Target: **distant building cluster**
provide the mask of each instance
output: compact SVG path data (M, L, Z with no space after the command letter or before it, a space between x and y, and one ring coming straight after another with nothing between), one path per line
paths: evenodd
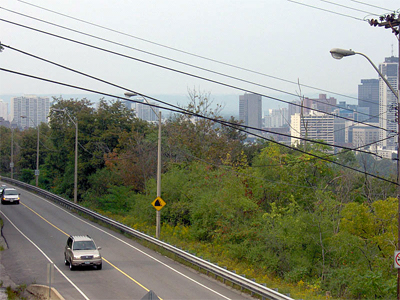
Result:
M265 131L249 130L249 139L258 138L254 134L263 136L288 145L296 145L304 143L304 140L321 140L331 145L342 146L366 150L376 153L382 157L391 158L397 153L397 98L383 80L379 79L362 79L358 87L358 105L350 105L343 101L338 102L336 98L321 94L315 99L306 97L294 100L285 108L269 109L261 117L262 107L261 96L254 94L241 95L239 99L239 119L247 126L263 129ZM379 65L379 69L394 89L398 91L398 65L399 61L398 57L391 56Z
M0 101L0 124L1 126L24 129L31 127L36 127L42 123L48 123L48 118L50 107L50 102L48 97L29 96L11 97L10 110L8 108L9 104L1 100ZM8 115L8 110L10 112Z

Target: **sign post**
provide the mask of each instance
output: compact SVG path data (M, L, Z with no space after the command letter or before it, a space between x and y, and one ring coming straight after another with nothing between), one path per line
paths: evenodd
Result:
M49 298L47 299L51 299L51 295L52 283L54 280L54 263L48 263L47 266L47 279L49 287Z
M153 207L157 210L156 213L156 238L159 238L160 232L160 223L161 223L160 219L161 219L160 215L160 211L166 204L164 200L159 196L152 202Z

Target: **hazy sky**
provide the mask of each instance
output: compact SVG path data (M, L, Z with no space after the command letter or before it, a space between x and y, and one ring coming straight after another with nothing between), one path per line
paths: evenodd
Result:
M5 20L28 26L85 43L127 55L135 58L265 95L291 100L297 98L263 87L265 86L295 94L301 93L307 96L324 93L346 101L333 94L304 87L299 88L294 82L337 93L355 96L361 79L379 77L366 59L359 55L335 61L328 52L334 47L350 49L366 54L377 65L393 54L398 57L398 41L390 30L371 26L362 19L398 10L400 6L399 0L366 0L367 5L351 0L295 0L310 6L305 6L285 0L118 0L58 0L2 0L0 11L0 42L5 44L105 80L150 96L165 94L187 94L187 90L195 88L213 94L243 94L243 91L157 67L139 61L121 57L4 22ZM1 68L7 69L111 94L122 95L124 90L98 82L6 48L0 55ZM0 71L0 94L82 94L82 91ZM168 60L125 47L103 41L19 15L15 12L76 30L173 60ZM231 78L171 61L175 60L227 75ZM127 34L120 34L82 22L76 18ZM257 72L250 72L215 62L221 62ZM313 6L338 13L333 13L309 7ZM206 60L186 53L209 58L215 61ZM42 8L66 15L56 14ZM231 77L243 78L246 82ZM170 48L178 49L187 53L176 51Z

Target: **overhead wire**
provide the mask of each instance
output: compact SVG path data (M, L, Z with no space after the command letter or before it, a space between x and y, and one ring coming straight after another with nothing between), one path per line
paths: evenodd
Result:
M290 102L289 104L291 104ZM22 2L23 2L23 1L22 0Z
M8 49L13 50L18 52L46 62L57 66L61 68L66 69L70 71L78 74L95 80L104 83L118 88L122 90L129 91L139 95L142 95L136 91L130 90L130 89L110 82L93 76L71 68L32 54L10 46L9 45L1 44L4 47ZM293 137L292 135L281 133L277 133L273 131L262 129L257 128L244 125L240 125L243 127L247 127L247 129L258 130L265 132L276 134L287 137ZM338 147L343 149L352 150L352 148L348 147L338 146L332 145L328 143L313 140L305 138L303 140L310 142L323 144L332 147ZM163 104L170 106L182 111L190 112L179 107L160 100L153 98L149 98ZM375 156L377 154L371 153ZM365 151L361 151L364 152L369 152ZM220 121L221 123L224 121Z
M43 81L77 89L105 96L123 99L130 102L139 103L143 105L152 106L160 109L164 109L175 112L179 113L183 113L209 120L216 121L215 119L194 113L182 112L181 110L177 110L170 108L161 107L157 105L146 103L140 102L142 101L122 97L111 94L98 91L86 88L68 84L44 78L23 73L3 68L0 68L0 71L3 71ZM331 160L321 156L290 146L278 142L255 133L251 133L255 136L259 138L292 150L332 163L365 175L393 184L397 185L397 182L394 182L382 177L363 171L357 169L349 166L344 165L334 160ZM240 131L246 131L239 127L249 127L245 126L226 122L221 122L225 124L225 125ZM150 96L146 96L147 98L152 99Z
M1 8L10 12L21 15L25 17L29 18L55 26L78 33L115 44L158 57L169 60L189 66L203 70L230 78L242 81L262 87L270 89L279 92L294 96L298 96L298 95L285 91L277 89L235 77L218 72L217 72L190 64L189 64L162 56L146 51L132 47L106 39L101 38L96 36L79 31L57 24L39 19L34 17L23 14L5 8ZM322 103L326 105L338 108L347 110L352 111L352 109L350 109L329 103L323 102L313 98L313 102ZM362 115L371 116L361 112L356 112L360 115ZM367 103L375 103L365 99L363 101ZM95 24L89 22L89 24L96 26L104 27L99 25ZM344 127L334 132L344 130L348 127ZM75 19L75 18L68 16L62 13L61 15ZM77 19L82 22L87 22L83 20ZM47 10L46 8L40 7L42 9ZM104 28L110 30L114 31L108 28ZM145 40L149 43L150 41ZM56 13L58 12L50 11ZM117 33L124 34L119 32ZM180 51L175 49L173 50ZM21 1L25 3L27 2ZM38 6L32 5L36 7Z
M146 96L130 89L119 86L114 84L110 82L105 81L84 73L77 71L76 72L80 74L102 82L122 89L142 96L152 100L172 107L175 109L172 109L155 105L143 103L139 101L134 101L134 102L155 107L161 109L172 111L176 113L183 113L190 114L196 116L205 118L204 116L196 114L188 110L183 109L179 107L149 96ZM239 126L247 129L276 134L288 137L293 137L290 135L276 132L264 129L260 129L255 127L250 126L241 124L235 124L222 120L206 118L208 119L226 126ZM305 138L298 138L305 141L332 147L349 150L350 151L354 149L342 146L334 145L317 140L313 140ZM46 81L53 83L60 84L59 82L47 79L42 78L35 76L1 68L0 70L6 71L12 73ZM376 154L367 151L357 150L359 152L363 152L377 156L381 157ZM75 72L74 70L67 67L63 67L65 68ZM8 48L9 46L2 44L3 46ZM124 99L126 98L115 96L115 97ZM71 85L63 84L62 85L69 86Z
M334 14L349 18L354 19L360 21L366 21L360 18L345 14L341 13L326 9L322 8L312 5L307 4L292 0L287 0L287 1L304 6L319 10Z
M380 16L378 15L380 14L376 14L371 12L366 11L351 7L337 3L331 2L332 1L323 0L319 0L322 2L334 5L340 7L356 11L366 13L370 15Z
M5 47L33 57L58 66L79 74L96 80L119 88L123 90L129 90L129 89L112 83L95 77L73 69L64 66L56 63L23 51L10 46L4 45ZM386 138L379 141L374 142L366 145L364 145L358 148L340 147L344 150L349 151L354 151L361 152L374 155L382 158L382 157L373 152L365 151L360 150L360 149L370 145L372 145L381 141L388 139ZM318 143L329 146L334 147L339 147L334 145L318 141L311 140L306 138L302 138L302 140L314 143ZM151 99L161 103L179 109L183 111L190 112L182 109L180 107L167 103L158 99ZM262 129L261 131L273 134L276 134L288 137L292 137L291 135L276 133L277 132ZM135 91L131 91L139 95L141 95ZM254 130L257 128L250 128Z
M243 79L238 77L215 71L188 63L161 55L147 51L134 47L97 36L54 23L24 14L2 7L0 7L2 9L12 13L16 14L50 25L70 31L76 33L106 42L126 48L159 58L161 58L170 61L204 71L225 77L236 80L251 84L257 86L269 89L273 91L285 94L296 97L298 97L298 95L290 92L275 88L262 84L257 83L252 81ZM327 105L334 107L339 108L339 106L329 103L322 102ZM369 103L374 103L366 99L364 102ZM336 94L338 93L331 92L331 94ZM359 98L351 97L354 99L358 99ZM315 102L319 102L317 99ZM339 94L343 97L344 95ZM364 114L363 112L359 114ZM347 108L343 108L347 110Z
M107 27L90 22L68 15L52 10L21 0L18 1L52 13L81 22L87 24L116 33L148 43L171 50L179 52L188 55L234 68L245 71L255 74L267 77L284 82L292 84L298 85L323 92L329 93L335 95L357 100L359 98L323 89L304 84L300 84L299 82L292 81L267 74L242 67L210 58L172 47L145 39L126 33ZM13 13L19 14L29 18L37 19L39 21L47 23L67 29L66 27L39 19L23 14L7 9L1 6L0 9L3 9Z
M357 123L364 124L366 123L354 120L338 115L333 114L319 109L309 107L305 107L299 104L291 102L275 97L270 96L265 94L256 92L251 90L242 88L229 84L190 73L179 70L174 68L168 67L145 60L141 59L104 48L96 46L73 39L62 36L21 24L0 18L0 22L1 21L28 29L51 36L91 48L115 55L122 57L127 58L143 63L177 73L206 81L245 92L259 95L269 99L301 107L306 108L328 115L335 116L339 118L348 120ZM367 124L365 125L387 131L391 131L372 124Z
M392 10L378 6L367 3L364 1L350 0L350 1L361 4L371 7L381 9L387 11L394 11Z

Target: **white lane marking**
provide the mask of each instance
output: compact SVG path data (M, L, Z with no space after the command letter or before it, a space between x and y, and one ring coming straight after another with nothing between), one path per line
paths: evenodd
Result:
M73 282L69 279L45 253L30 239L8 218L4 213L5 212L1 211L0 212L10 223L19 233L23 236L40 251L45 257L49 262L54 264L54 266L59 273L77 290L85 299L90 300Z
M41 197L28 191L24 191L38 197L44 201L45 201L59 209L79 220L84 223L91 226L96 229L110 236L123 243L139 252L143 254L171 270L187 279L208 290L225 299L231 300L230 299L230 298L225 296L214 290L206 286L190 277L175 269L147 253L141 250L121 239L102 229L86 221L79 218L73 214L61 207L48 200Z

